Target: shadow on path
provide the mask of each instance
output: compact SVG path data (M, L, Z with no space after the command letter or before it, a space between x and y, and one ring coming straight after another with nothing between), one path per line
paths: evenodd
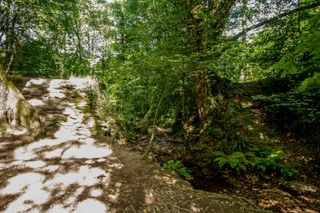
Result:
M27 137L16 139L6 140L0 139L0 211L9 213L16 212L54 212L58 213L69 212L185 212L262 212L252 204L241 198L193 190L190 185L173 174L167 172L154 163L140 160L139 156L115 145L111 148L107 139L92 135L91 130L96 126L95 121L87 110L87 105L84 89L91 86L91 80L76 78L68 80L29 79L22 91L24 95L29 102L36 107L44 123L47 137L34 141Z
M103 203L98 200L108 184L109 171L99 167L104 163L112 152L108 145L99 143L91 136L90 128L94 128L95 122L93 118L85 118L83 111L87 103L83 101L77 101L76 97L84 97L84 92L69 80L62 80L32 79L28 81L22 91L27 100L37 108L45 125L47 137L36 141L29 141L24 138L19 141L7 141L2 143L0 165L1 171L0 210L7 212L26 212L31 211L65 212L94 210L94 212L105 212L109 208L107 203ZM77 79L78 83L87 84L84 79Z

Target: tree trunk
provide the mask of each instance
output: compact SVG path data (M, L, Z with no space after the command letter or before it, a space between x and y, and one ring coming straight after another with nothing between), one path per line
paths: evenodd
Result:
M219 37L222 33L231 8L235 4L235 0L208 0L205 5L201 4L191 6L193 8L191 12L192 22L194 26L190 27L190 42L192 46L191 52L199 54L200 60L206 49L206 45L209 39L213 41L218 41ZM205 126L205 123L207 123L208 115L212 104L209 96L208 89L208 84L207 79L208 73L206 68L199 67L197 71L196 80L196 89L198 114L201 121L201 126ZM210 18L204 19L202 14L204 14ZM209 31L212 33L208 38Z
M0 64L0 136L14 134L18 135L25 134L37 137L41 136L44 132L42 123L38 115L36 110L26 101L19 90L7 79L3 69Z
M248 4L248 0L242 0L242 32L243 32L242 36L242 40L245 45L247 41L247 18ZM246 72L248 69L248 64L246 64L241 68L239 82L241 83L245 82L246 76Z

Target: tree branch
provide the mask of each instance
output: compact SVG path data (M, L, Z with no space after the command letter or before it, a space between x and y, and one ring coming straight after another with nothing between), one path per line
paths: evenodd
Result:
M247 28L246 31L247 32L251 31L267 24L273 23L279 19L292 14L296 13L300 11L311 9L320 6L320 1L319 1L312 4L300 7L294 9L278 15L276 16L261 22L252 26ZM232 40L235 40L242 36L245 32L243 31L239 33L232 37Z
M12 64L13 64L15 56L16 56L17 48L17 43L19 42L15 41L17 42L14 42L12 49L12 53L10 57L10 59L8 63L7 65L6 63L5 70L5 74L9 74L8 73L10 69Z

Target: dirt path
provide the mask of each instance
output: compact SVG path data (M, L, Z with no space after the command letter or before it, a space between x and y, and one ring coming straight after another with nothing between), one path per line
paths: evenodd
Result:
M0 212L54 212L58 213L69 212L215 212L261 212L255 206L240 197L228 196L193 190L188 183L172 174L165 171L154 163L140 160L138 156L115 145L111 146L107 138L103 138L93 135L91 129L95 128L95 121L89 112L83 89L91 83L86 79L56 80L38 79L32 79L26 83L23 93L27 100L38 109L46 129L46 137L35 141L28 137L20 136L0 139Z

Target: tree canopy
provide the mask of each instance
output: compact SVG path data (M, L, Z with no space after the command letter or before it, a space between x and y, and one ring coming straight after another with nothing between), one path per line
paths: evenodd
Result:
M131 141L137 140L139 131L149 135L149 144L146 154L151 151L158 127L168 129L172 137L181 139L186 149L196 156L200 155L205 163L220 169L240 173L251 171L264 173L273 172L281 176L288 177L295 174L295 169L286 167L283 160L283 151L268 144L272 139L261 136L261 131L266 131L266 126L276 132L269 135L293 134L311 144L319 143L320 109L320 0L123 0L119 1L95 0L5 0L0 2L0 62L3 66L2 73L10 77L17 76L31 76L53 78L67 78L73 75L80 76L93 76L99 83L99 90L89 93L93 101L100 101L97 105L102 117L113 114L126 140ZM182 164L171 161L166 168L181 168ZM257 116L262 120L255 120Z

